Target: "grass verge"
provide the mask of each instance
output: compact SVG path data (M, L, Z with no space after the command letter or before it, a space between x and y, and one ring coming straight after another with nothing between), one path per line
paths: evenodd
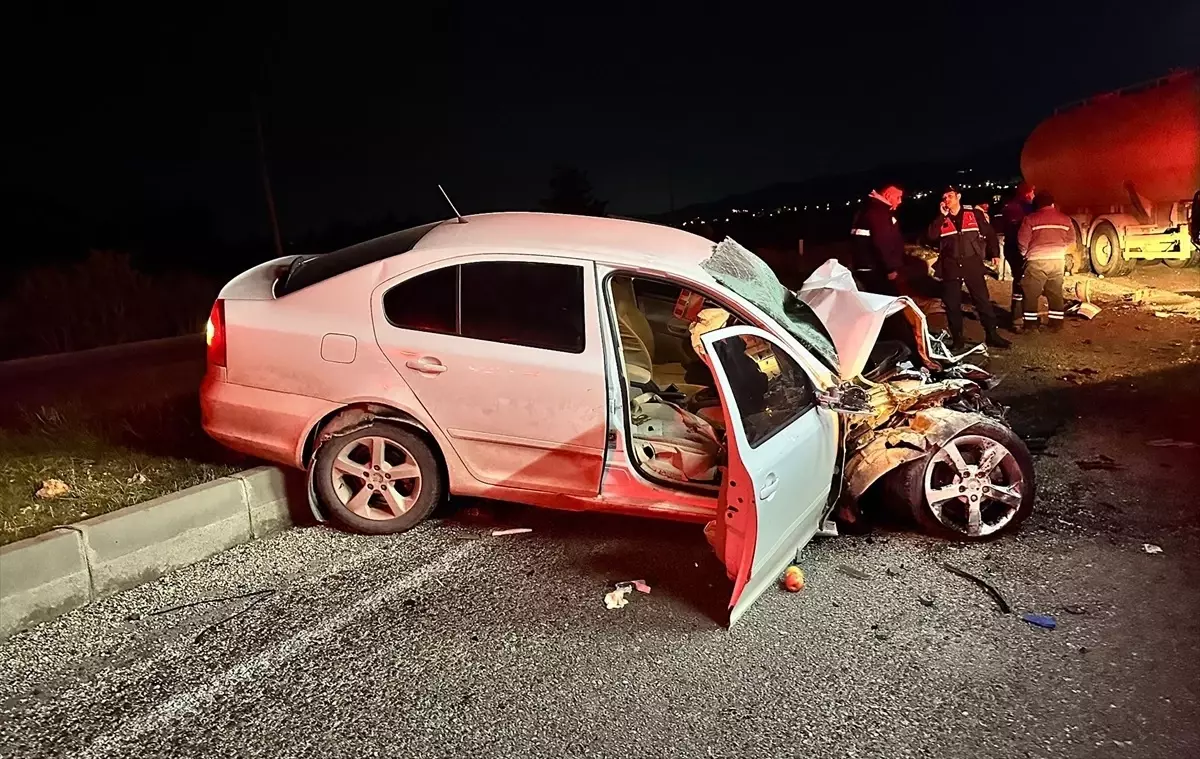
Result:
M90 415L80 402L21 410L17 423L0 430L0 545L31 537L53 528L123 508L224 476L254 465L253 461L228 452L206 437L200 427L197 396L190 394L150 402L117 414ZM68 492L53 498L38 497L36 492L50 479L62 480Z

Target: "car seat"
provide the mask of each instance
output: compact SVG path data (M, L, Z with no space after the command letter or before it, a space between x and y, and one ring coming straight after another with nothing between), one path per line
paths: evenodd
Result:
M643 384L652 381L662 389L674 385L683 389L686 371L684 365L678 362L666 363L655 363L655 337L648 319L638 306L632 280L627 277L612 277L611 285L621 347L630 383Z

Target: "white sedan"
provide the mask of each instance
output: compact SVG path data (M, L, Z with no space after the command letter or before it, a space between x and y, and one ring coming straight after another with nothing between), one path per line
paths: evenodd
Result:
M729 604L733 623L815 534L836 534L836 518L854 521L861 497L877 482L927 530L966 540L989 539L1016 527L1033 508L1034 482L1030 453L981 394L990 377L930 338L921 312L908 299L859 294L845 269L830 261L796 294L784 288L760 259L730 239L718 245L682 230L625 220L504 212L424 225L323 255L285 257L256 266L225 285L208 324L208 370L202 389L203 425L212 437L238 451L308 471L314 511L348 529L371 533L401 532L419 523L448 495L483 497L562 509L616 512L700 522L735 586Z

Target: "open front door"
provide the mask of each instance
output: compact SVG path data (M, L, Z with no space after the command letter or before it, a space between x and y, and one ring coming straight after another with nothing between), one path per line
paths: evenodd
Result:
M818 407L816 388L791 351L762 329L742 326L717 330L701 336L723 405L727 433L728 471L723 481L713 544L735 586L729 605L731 626L776 578L817 531L831 489L837 446L837 414Z

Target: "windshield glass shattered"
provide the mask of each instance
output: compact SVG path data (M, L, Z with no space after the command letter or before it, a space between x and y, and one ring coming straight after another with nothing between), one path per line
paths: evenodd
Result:
M837 374L839 365L837 354L832 338L811 308L783 285L763 260L730 238L726 238L715 246L712 256L701 263L701 267L710 274L721 284L752 303L764 311L812 352L831 370Z

